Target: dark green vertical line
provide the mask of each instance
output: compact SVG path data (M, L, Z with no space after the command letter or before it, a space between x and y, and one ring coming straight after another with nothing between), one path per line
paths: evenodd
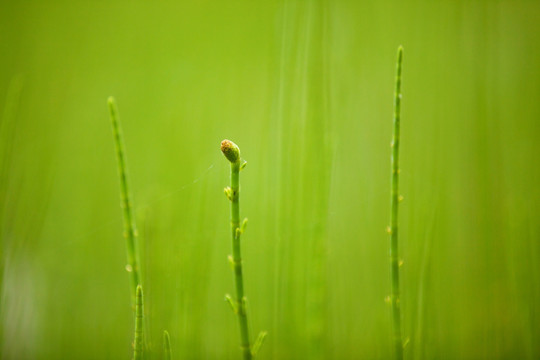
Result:
M400 135L401 86L401 78L403 49L400 45L397 54L396 76L394 104L393 136L391 146L392 150L391 161L391 202L390 233L390 252L391 274L391 295L392 323L393 327L392 336L393 345L396 359L399 360L403 359L403 345L401 327L400 295L399 272L398 233L398 214L399 192L399 157Z
M135 330L133 347L134 349L133 356L133 360L139 360L143 359L144 345L143 315L144 312L143 295L142 287L139 284L136 289L135 314Z

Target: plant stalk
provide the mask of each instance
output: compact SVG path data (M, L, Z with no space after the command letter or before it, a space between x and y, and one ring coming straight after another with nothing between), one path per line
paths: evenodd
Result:
M132 293L132 299L135 299L137 286L141 284L141 280L139 264L139 257L137 245L137 238L138 234L134 217L128 182L127 169L125 153L125 149L121 127L118 116L118 111L114 97L109 97L108 102L116 150L118 165L118 172L120 180L121 196L121 206L123 210L124 234L126 241L127 256L128 262L126 269L130 274Z
M133 360L139 360L143 359L144 343L143 318L144 309L143 300L143 293L141 285L138 285L136 289L136 294L135 313L136 311L135 320L135 330L134 341L133 345L134 351Z
M232 240L233 262L234 276L236 291L237 313L240 330L241 345L240 344L244 359L247 360L251 359L251 353L247 315L246 308L246 299L244 293L243 272L240 237L241 235L239 209L239 197L240 193L239 184L239 180L240 162L231 163L231 224Z
M390 235L390 252L391 274L391 294L390 298L392 311L393 333L393 343L396 360L403 360L403 345L401 327L400 292L399 275L399 270L400 264L398 248L398 204L400 200L399 191L399 156L400 134L401 87L401 76L402 66L403 48L400 46L397 53L396 76L394 105L393 136L391 146L392 150L391 161L391 210L390 227L389 231Z
M240 237L241 239L242 229L240 223L240 187L239 182L240 174L240 170L242 166L239 148L233 143L225 139L220 147L231 164L231 187L226 189L226 194L231 203L231 224L232 246L232 256L231 263L234 273L234 280L236 291L236 299L230 301L236 314L237 314L240 332L240 343L243 359L248 360L252 359L250 340L246 307L246 298L244 294L244 287Z

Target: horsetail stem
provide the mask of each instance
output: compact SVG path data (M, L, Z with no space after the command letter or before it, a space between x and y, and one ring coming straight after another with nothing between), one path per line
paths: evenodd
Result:
M108 105L110 113L118 163L118 172L120 180L121 196L121 206L123 210L124 234L126 240L127 256L128 262L126 269L130 274L131 279L132 297L135 296L137 286L141 284L141 279L139 265L139 257L137 245L137 236L138 234L132 207L132 202L130 197L124 144L121 126L119 120L117 106L114 97L108 97Z
M164 360L171 360L171 351L170 338L169 333L165 330L163 334L164 354Z
M231 214L232 254L229 259L234 272L234 279L236 290L236 299L229 295L226 295L226 299L237 316L240 330L240 345L242 352L243 359L246 360L252 359L262 344L266 335L265 331L261 333L253 348L250 343L246 304L247 300L244 294L244 288L240 238L245 229L247 222L247 218L240 224L239 205L239 197L240 193L239 178L240 170L245 167L246 162L241 160L239 147L230 140L223 140L221 143L221 150L225 156L231 163L231 186L224 189L227 197L231 202Z
M394 104L393 135L391 146L392 150L391 157L391 211L389 232L390 236L390 252L391 274L391 294L390 299L392 312L393 334L393 343L396 360L403 360L403 345L401 329L400 295L399 280L399 271L400 263L398 251L398 204L400 200L399 191L399 156L400 134L401 87L401 80L403 49L401 45L397 52L396 76Z
M143 359L144 343L143 320L144 305L143 304L143 295L142 286L138 285L136 289L135 315L135 330L134 341L133 345L134 351L133 360L139 360Z

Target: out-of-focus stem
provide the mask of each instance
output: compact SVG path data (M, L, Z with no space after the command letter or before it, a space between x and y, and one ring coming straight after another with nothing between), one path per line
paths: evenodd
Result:
M133 360L139 360L143 359L144 343L143 317L144 310L143 299L143 293L141 285L138 285L136 291L135 314L135 328L134 341L133 345L134 351Z
M390 226L389 230L390 234L390 252L391 274L391 294L390 298L392 311L393 339L393 343L396 360L403 360L403 345L401 327L400 295L399 272L400 263L398 249L398 214L399 192L399 156L400 134L401 83L401 74L402 66L403 48L399 46L397 56L395 93L394 104L393 136L391 146L392 150L391 161L391 209Z
M121 125L120 125L116 103L114 97L108 97L108 103L116 150L118 165L118 172L120 180L121 196L121 206L123 210L124 234L126 241L127 256L128 262L126 269L130 275L132 294L132 299L135 299L137 286L141 284L141 280L139 264L139 257L137 245L137 236L138 234L132 207L132 203L130 195L124 144Z

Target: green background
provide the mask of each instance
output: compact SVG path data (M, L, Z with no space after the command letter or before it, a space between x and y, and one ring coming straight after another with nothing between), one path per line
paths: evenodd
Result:
M246 285L252 334L264 329L270 332L259 359L384 359L391 358L389 292L388 226L390 205L390 152L395 54L398 44L405 46L403 78L400 233L403 327L406 359L540 359L540 3L536 1L154 1L2 1L0 5L0 149L1 317L2 359L130 359L133 329L115 154L106 98L115 95L124 131L131 184L140 234L148 331L154 359L160 359L162 330L170 331L174 359L239 359L237 320L222 298L235 290L226 256L230 253L229 204L222 191L229 181L229 167L218 147L224 137L237 142L248 165L241 175L241 215L250 219L243 243Z

